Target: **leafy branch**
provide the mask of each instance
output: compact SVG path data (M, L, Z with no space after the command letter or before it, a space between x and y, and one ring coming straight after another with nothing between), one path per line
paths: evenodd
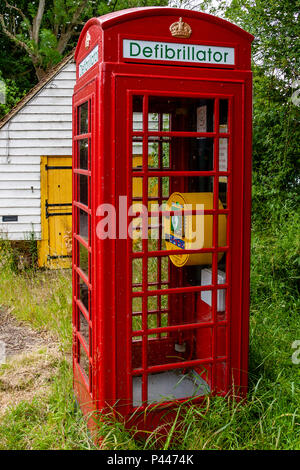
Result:
M22 7L4 0L2 10L5 10L0 15L0 23L3 33L19 47L23 49L30 58L35 70L38 80L42 79L51 65L59 61L67 47L77 27L82 21L85 9L89 8L91 3L87 0L74 0L70 2L54 0L52 8L46 8L46 0L39 0L38 5L34 2L23 2ZM55 10L56 14L51 16L51 10Z
M57 49L61 55L64 51L74 31L74 29L78 24L82 16L82 14L89 2L86 0L81 0L83 1L79 2L78 6L74 13L70 22L66 29L63 29L60 38L58 42Z
M39 3L36 15L33 19L32 24L28 18L22 10L14 5L10 4L5 0L5 5L7 9L16 11L18 15L22 18L28 32L29 40L24 37L20 40L20 35L12 31L12 27L10 30L5 22L4 15L0 13L0 22L3 31L6 35L9 38L26 51L33 63L38 79L42 79L45 73L42 67L42 62L41 57L38 50L39 36L40 29L43 16L45 8L45 0L39 0Z

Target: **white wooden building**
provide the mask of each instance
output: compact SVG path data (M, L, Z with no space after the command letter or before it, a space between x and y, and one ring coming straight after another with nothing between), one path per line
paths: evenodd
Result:
M0 121L0 235L10 240L23 240L34 234L35 239L42 240L49 245L50 232L54 230L58 230L62 239L66 234L61 232L62 224L70 226L70 217L63 222L55 217L49 217L61 206L60 213L70 211L71 196L71 171L68 171L68 188L62 189L61 184L65 179L64 171L57 177L48 178L42 173L48 169L65 167L71 170L72 140L72 97L76 76L73 51L59 64L20 101L15 108ZM58 254L62 257L66 257L58 246L52 248L55 252L51 253L48 245L47 257L54 258ZM48 194L50 180L54 182L57 178L58 183L51 193ZM68 191L68 195L62 195L63 198L70 198L63 203L59 193ZM53 199L51 204L49 198Z
M0 122L0 237L13 241L35 239L39 241L39 265L51 267L69 267L71 258L71 213L72 191L71 169L72 165L72 96L76 78L76 69L73 51L25 96ZM137 142L133 152L134 165L141 164L142 144ZM135 128L140 129L142 125L142 113L134 113ZM156 129L155 115L150 118L149 125ZM137 196L141 190L137 185L134 189Z

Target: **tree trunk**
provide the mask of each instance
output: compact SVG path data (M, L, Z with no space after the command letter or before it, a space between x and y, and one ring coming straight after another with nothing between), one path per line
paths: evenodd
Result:
M34 66L36 75L39 81L41 81L47 74L47 73L44 69L40 68L42 67Z

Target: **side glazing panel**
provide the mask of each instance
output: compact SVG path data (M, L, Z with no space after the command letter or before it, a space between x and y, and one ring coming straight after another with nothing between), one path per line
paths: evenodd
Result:
M74 194L74 210L73 214L75 231L73 248L74 252L74 283L75 289L74 293L75 311L74 315L75 345L75 360L79 367L80 372L88 390L91 392L92 388L92 301L91 255L91 147L92 126L91 115L92 100L89 99L76 108L77 117L76 121L75 144L75 154L73 174Z

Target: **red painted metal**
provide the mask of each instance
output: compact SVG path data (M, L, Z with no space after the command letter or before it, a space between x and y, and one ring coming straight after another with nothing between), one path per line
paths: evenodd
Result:
M174 403L186 401L186 397L153 404L149 397L148 375L179 370L193 370L202 374L212 393L225 395L233 390L236 395L245 396L247 389L249 297L251 178L251 134L252 80L250 61L251 35L224 20L194 11L154 7L124 10L89 20L83 29L76 50L77 78L73 99L73 343L75 395L85 413L113 407L124 416L128 425L134 422L141 428L151 429L159 423L167 408L172 409ZM143 238L135 245L121 226L120 220L125 210L127 226L139 215L127 213L131 204L141 202L148 208L151 201L162 205L174 191L188 192L202 184L213 186L213 208L204 212L213 219L213 246L196 251L212 254L211 285L200 285L198 269L178 268L168 261L169 254L179 254L176 250L166 250L162 237L162 218L170 212L154 208L152 216L157 216L158 240ZM230 65L177 62L123 58L123 39L235 48L235 63ZM186 115L170 111L166 103L169 98L180 100L194 99L193 103L212 100L213 128L202 132L190 129ZM194 168L185 151L193 138L198 143L205 138L213 142L212 169ZM116 209L116 239L97 237L97 226L106 214L101 211L102 204L112 204ZM193 28L191 38L172 37L169 28L180 17ZM218 246L218 223L221 213L227 216L227 241L225 246ZM227 168L219 168L220 139L227 139ZM133 143L141 144L142 166L133 168ZM133 380L140 377L140 404L133 404ZM218 292L221 288L226 294L225 311L218 311ZM148 152L154 141L157 149L157 166L150 163ZM221 252L226 281L218 284L218 265ZM142 194L135 194L133 178L140 178ZM133 129L133 112L139 114L141 129ZM210 291L211 305L203 301L201 295ZM79 145L87 142L87 168L85 151L80 154ZM174 343L184 351L179 358L174 353ZM220 130L221 120L227 115L226 129ZM225 197L224 209L219 209L219 197ZM157 185L156 194L150 193L153 180ZM192 402L202 403L203 397L193 397ZM151 129L153 119L157 120L157 129ZM181 252L194 254L195 250L185 249ZM127 200L119 202L119 196L127 196ZM146 408L151 418L145 418ZM164 130L164 118L168 124Z

